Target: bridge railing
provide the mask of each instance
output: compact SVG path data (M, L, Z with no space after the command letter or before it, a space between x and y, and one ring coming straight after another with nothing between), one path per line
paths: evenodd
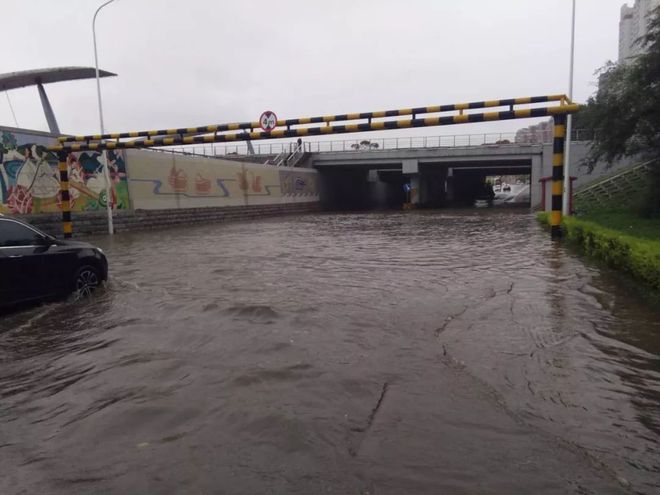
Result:
M461 148L496 145L545 144L552 142L552 127L548 130L526 135L513 132L507 133L472 134L431 136L417 136L386 138L304 141L303 146L305 152L351 152L408 149L441 148ZM168 151L197 155L210 156L243 155L249 154L247 144L223 145L211 144L200 146L171 147ZM275 156L295 152L297 148L296 141L253 144L254 154ZM572 133L572 141L590 141L593 137L592 131L583 129L575 129Z

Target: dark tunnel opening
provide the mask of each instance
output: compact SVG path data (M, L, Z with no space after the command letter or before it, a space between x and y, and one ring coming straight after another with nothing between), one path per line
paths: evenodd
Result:
M352 167L326 167L319 169L321 188L321 205L324 211L349 211L395 209L401 209L403 204L407 200L404 185L407 181L400 170L394 169L368 169Z
M490 206L518 206L527 207L531 206L530 193L531 163L497 163L472 162L468 163L434 163L420 164L416 174L403 174L402 168L398 165L364 167L339 165L319 167L321 190L321 204L324 211L358 211L392 209L402 209L409 203L414 203L413 207L433 209L451 207L460 208Z
M530 185L531 177L531 169L527 167L515 167L509 168L499 167L497 168L455 168L450 179L452 195L450 205L457 207L483 207L487 206L520 207L531 207Z

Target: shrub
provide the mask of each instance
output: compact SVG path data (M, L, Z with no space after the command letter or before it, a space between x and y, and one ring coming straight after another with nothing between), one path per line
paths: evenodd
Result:
M549 213L547 212L542 211L537 213L537 220L543 225L548 226L549 224Z
M589 221L569 217L563 219L564 232L567 240L580 246L586 254L602 261L612 267L628 273L656 290L660 290L660 241L640 238L618 232Z

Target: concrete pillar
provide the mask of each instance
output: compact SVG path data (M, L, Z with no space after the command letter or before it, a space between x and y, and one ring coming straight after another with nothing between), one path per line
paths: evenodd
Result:
M420 174L415 174L410 177L410 184L411 188L410 193L410 203L413 205L419 205L421 196L421 178Z
M419 171L419 165L418 160L414 159L402 160L402 172L404 176L409 178L411 188L410 193L410 204L417 205L420 203L420 191L421 179Z
M446 185L445 184L446 190L446 200L448 204L452 204L455 198L454 191L454 181L453 168L448 166L447 172Z
M370 205L373 207L384 208L387 204L387 184L386 184L380 180L377 170L369 170L368 173L367 180L369 189L370 201Z
M534 155L531 160L530 192L530 205L532 209L538 207L542 209L545 205L541 205L541 185L539 181L542 176L543 178L543 162L542 155Z

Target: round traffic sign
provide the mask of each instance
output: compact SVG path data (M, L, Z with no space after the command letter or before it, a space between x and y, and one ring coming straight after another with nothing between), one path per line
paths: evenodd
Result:
M277 127L277 117L275 113L271 111L266 111L261 114L259 121L260 126L264 131L269 132Z

